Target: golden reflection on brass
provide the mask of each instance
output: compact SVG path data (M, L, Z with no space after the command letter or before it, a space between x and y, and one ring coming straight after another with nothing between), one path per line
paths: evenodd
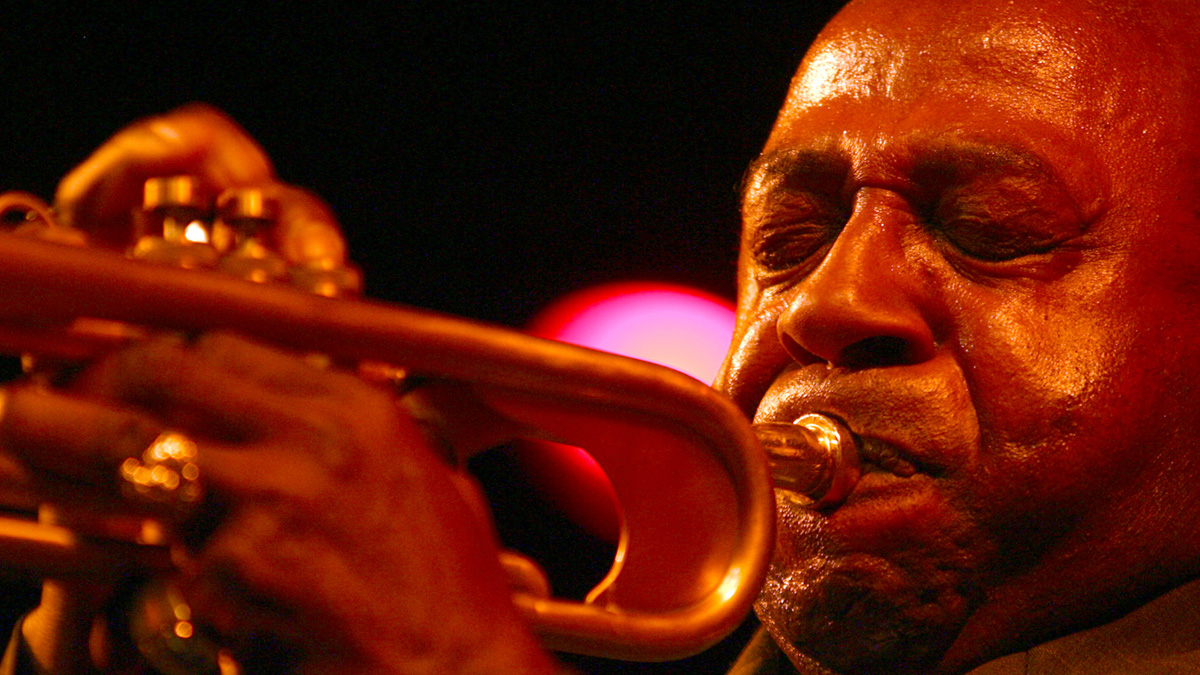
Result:
M160 434L143 453L141 459L129 457L119 466L123 492L134 500L166 505L181 510L186 510L199 502L203 496L199 468L195 462L197 450L195 442L180 433L169 431Z
M327 354L335 364L396 364L395 368L367 368L382 374L403 373L405 379L461 383L475 408L526 435L586 448L606 472L621 504L621 535L614 569L582 604L543 595L533 574L529 592L514 592L513 601L550 649L636 660L669 660L693 654L718 641L742 621L763 582L774 538L774 499L765 458L747 420L727 398L687 376L659 366L426 311L352 298L361 280L353 268L322 262L303 268L303 282L313 293L282 283L252 283L220 272L148 264L103 251L59 245L0 231L0 350L84 362L134 339L130 334L77 332L70 327L81 317L185 334L221 328L301 354ZM111 550L150 549L123 542L84 545L72 532L12 519L0 520L0 565L37 573L42 565L65 575L104 575L117 557ZM157 479L152 456L130 463L128 482L176 493L199 482L186 459L164 450ZM161 569L166 555L140 555L152 568ZM14 472L15 493L30 488L27 479ZM445 437L489 437L497 434L462 434L450 429ZM155 447L188 447L179 437ZM455 448L468 454L484 447Z

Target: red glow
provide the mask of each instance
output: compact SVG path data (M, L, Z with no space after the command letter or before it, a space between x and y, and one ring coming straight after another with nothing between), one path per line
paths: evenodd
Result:
M731 340L734 326L733 303L700 291L679 286L645 283L623 283L606 285L569 295L542 312L529 327L532 334L657 363L683 372L706 383L713 382ZM545 442L531 442L518 449L518 456L533 483L573 521L600 538L616 542L619 531L615 492L600 466L582 449Z
M551 306L535 319L530 331L537 335L657 363L679 370L706 383L713 381L731 340L734 326L733 303L703 292L679 286L645 283L624 283L603 286L571 295Z

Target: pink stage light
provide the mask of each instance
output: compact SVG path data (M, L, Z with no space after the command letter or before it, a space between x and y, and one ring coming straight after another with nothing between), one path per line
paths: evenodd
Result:
M706 383L713 382L732 337L734 325L734 308L731 302L697 290L673 285L645 283L620 283L602 286L573 294L554 304L535 319L530 330L533 334L648 361L674 368Z
M528 331L532 334L652 362L678 370L706 383L713 382L733 335L735 310L731 302L703 292L680 286L649 283L616 283L574 293L550 306L535 318ZM569 518L601 539L616 542L619 531L615 492L600 466L583 449L541 441L529 441L517 447L517 455L532 483Z

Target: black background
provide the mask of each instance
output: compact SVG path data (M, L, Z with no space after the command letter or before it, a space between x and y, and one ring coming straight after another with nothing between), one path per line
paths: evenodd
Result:
M762 145L804 48L840 2L817 0L783 3L692 3L647 1L636 3L278 3L271 10L198 3L169 7L123 2L102 10L61 7L8 11L3 34L0 188L29 190L50 197L57 179L124 123L192 101L207 101L229 112L267 149L283 179L314 189L334 206L349 239L351 256L366 274L368 296L519 326L555 297L606 280L655 280L684 283L732 298L737 232L737 187L743 169ZM719 673L730 655L721 652L682 664L612 667L612 672Z

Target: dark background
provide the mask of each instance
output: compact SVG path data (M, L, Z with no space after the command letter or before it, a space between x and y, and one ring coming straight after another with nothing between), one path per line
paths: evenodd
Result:
M0 189L26 189L50 198L57 179L117 129L135 119L193 101L211 102L231 114L264 145L284 179L314 189L333 205L347 233L352 257L365 273L368 295L517 326L567 291L607 281L655 280L689 284L732 299L737 232L737 187L742 171L762 144L806 45L841 2L826 0L779 3L645 2L631 3L278 3L278 9L260 10L202 3L164 8L128 2L101 10L61 7L8 11L1 41ZM682 664L612 667L612 673L721 673L727 651Z

